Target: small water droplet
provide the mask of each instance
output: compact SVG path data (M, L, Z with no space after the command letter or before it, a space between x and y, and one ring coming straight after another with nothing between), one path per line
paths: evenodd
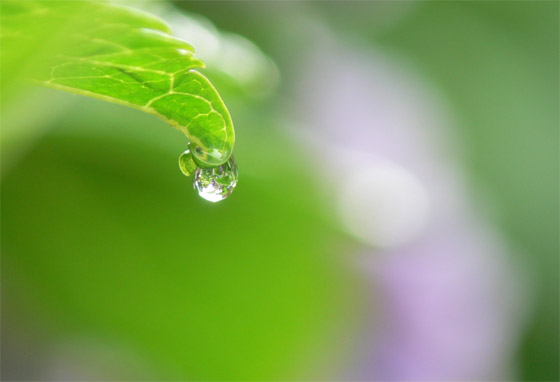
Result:
M229 197L237 185L238 179L238 169L233 154L226 163L220 166L212 168L198 168L195 173L193 185L201 197L212 202L217 202Z
M198 167L196 163L195 163L189 150L187 150L179 156L179 166L181 170L186 176L190 176L191 175L195 172Z

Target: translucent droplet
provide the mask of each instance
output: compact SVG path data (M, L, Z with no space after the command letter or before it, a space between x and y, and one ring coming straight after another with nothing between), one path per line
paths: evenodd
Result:
M187 150L179 156L179 166L181 170L186 176L190 176L191 175L195 172L198 167L196 163L195 163L191 154L189 150Z
M225 164L211 168L198 168L195 173L193 184L194 187L202 198L212 202L217 202L229 197L237 185L238 177L238 170L236 162L232 154L229 160Z
M223 162L226 157L232 152L225 150L222 151L215 149L202 148L202 147L188 144L190 149L194 160L198 165L200 167L211 167Z

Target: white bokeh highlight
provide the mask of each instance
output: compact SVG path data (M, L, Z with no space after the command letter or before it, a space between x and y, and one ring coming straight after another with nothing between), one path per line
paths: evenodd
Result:
M368 167L355 169L341 175L341 183L338 198L338 207L344 224L351 233L370 245L386 248L403 244L418 236L426 225L429 217L429 200L428 195L423 185L413 174L402 167L388 162L379 162Z

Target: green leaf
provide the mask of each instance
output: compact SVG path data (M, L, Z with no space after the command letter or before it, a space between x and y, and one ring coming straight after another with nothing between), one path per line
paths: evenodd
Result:
M134 9L102 3L71 1L3 1L1 7L1 34L3 77L8 77L19 70L27 77L42 85L133 107L160 117L184 133L194 145L193 153L198 163L204 166L217 166L227 161L232 153L235 137L232 120L219 94L206 77L194 69L203 67L204 63L193 55L194 49L186 42L171 36L168 26L157 18ZM36 58L33 63L24 61L32 52Z

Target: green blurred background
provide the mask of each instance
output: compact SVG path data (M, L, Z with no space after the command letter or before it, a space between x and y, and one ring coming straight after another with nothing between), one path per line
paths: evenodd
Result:
M176 13L206 18L220 31L242 35L260 48L259 54L273 60L280 76L262 90L241 84L208 64L208 75L221 92L237 127L236 157L240 168L240 184L231 198L215 205L200 199L177 167L177 157L186 147L186 138L154 117L116 105L46 89L27 88L16 95L2 93L2 371L4 380L338 380L358 351L354 345L372 318L367 312L372 306L381 316L385 307L372 298L367 280L353 269L353 251L363 245L344 233L304 143L288 132L292 117L290 107L300 59L312 44L317 22L364 51L380 50L397 54L446 97L465 150L458 154L472 199L488 204L492 223L516 253L532 286L527 323L520 333L522 340L511 345L516 380L553 381L559 378L558 136L559 114L559 6L557 1L395 2L186 2L141 4L165 17Z

